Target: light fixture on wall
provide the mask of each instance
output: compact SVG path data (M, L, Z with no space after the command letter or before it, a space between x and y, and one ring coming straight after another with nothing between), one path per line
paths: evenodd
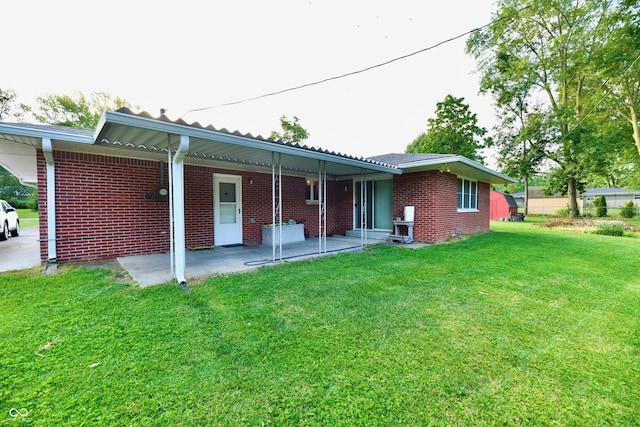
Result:
M252 185L253 185L253 178L249 178L249 184Z
M344 189L345 192L349 191L348 190L348 186L349 185L345 184Z

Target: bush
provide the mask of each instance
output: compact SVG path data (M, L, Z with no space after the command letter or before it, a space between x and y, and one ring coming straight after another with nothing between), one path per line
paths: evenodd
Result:
M556 210L555 213L556 216L562 218L569 218L570 216L570 208L568 207L564 208L561 208Z
M628 202L624 204L622 210L621 208L620 214L622 218L633 218L636 214L636 206L633 201L628 201Z
M607 215L607 204L605 196L599 196L595 198L594 198L592 202L593 206L597 207L596 208L596 216L599 217L606 217Z
M618 236L623 236L625 228L625 223L620 221L597 221L597 228L594 233L599 235Z

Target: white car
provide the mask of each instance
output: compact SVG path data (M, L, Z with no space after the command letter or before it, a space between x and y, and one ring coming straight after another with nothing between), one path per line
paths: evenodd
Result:
M3 200L0 200L0 240L7 240L8 236L16 237L19 235L20 229L19 222L19 218L17 213L15 209L7 202Z

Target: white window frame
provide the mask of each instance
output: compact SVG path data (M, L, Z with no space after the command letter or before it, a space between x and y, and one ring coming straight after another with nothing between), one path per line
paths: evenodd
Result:
M316 177L316 179L310 178L306 178L305 182L309 190L309 197L307 197L305 192L305 200L307 205L315 205L319 204L319 195L317 190L318 188L318 181Z
M478 181L462 177L457 177L457 189L456 193L457 207L457 212L479 212L478 205ZM461 186L462 191L459 190Z

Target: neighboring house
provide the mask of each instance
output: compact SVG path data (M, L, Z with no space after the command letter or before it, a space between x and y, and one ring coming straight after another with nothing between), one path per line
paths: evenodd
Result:
M568 199L566 195L556 194L549 196L543 195L543 186L531 186L529 189L528 210L528 214L554 215L559 210L568 208ZM524 192L517 193L513 193L512 195L519 207L524 208Z
M595 213L597 208L590 203L597 197L604 196L607 203L607 209L617 209L621 208L630 201L634 203L636 206L640 206L640 190L629 190L617 188L588 188L582 195L582 205L583 211Z
M608 209L621 208L627 201L633 201L636 205L640 204L640 190L628 190L616 188L588 188L579 196L578 205L581 214L591 211L595 213L595 208L589 203L596 197L601 196L605 196ZM566 195L557 194L550 196L545 196L542 192L543 187L539 186L533 186L529 188L529 199L528 214L535 214L552 215L561 209L566 209L568 206L568 199ZM512 195L519 207L524 207L524 192L519 192Z
M490 191L490 220L501 220L510 219L518 213L518 206L512 195L507 194L493 190Z
M413 239L420 242L438 242L460 235L489 231L489 185L514 182L510 178L463 157L452 155L393 154L364 159L192 123L123 110L106 111L95 131L52 126L0 123L0 162L24 182L37 184L39 197L41 257L46 263L104 259L124 256L171 252L177 281L184 281L185 248L262 243L262 225L294 220L302 223L309 236L321 238L350 233L392 233L394 218L402 218L406 205L415 207Z

